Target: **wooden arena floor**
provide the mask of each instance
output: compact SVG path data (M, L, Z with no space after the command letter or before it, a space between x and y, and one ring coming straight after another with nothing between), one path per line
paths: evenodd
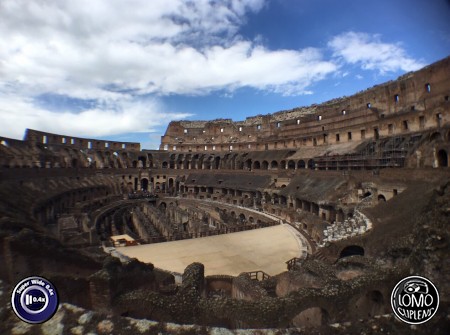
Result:
M194 262L199 262L205 265L205 275L213 275L222 274L235 276L243 272L262 270L270 275L274 275L287 270L285 262L294 257L301 255L301 242L294 234L291 227L287 225L276 226L229 234L193 239L135 246L119 247L117 251L129 257L138 259L143 262L152 263L159 268L175 272L182 273L187 266Z

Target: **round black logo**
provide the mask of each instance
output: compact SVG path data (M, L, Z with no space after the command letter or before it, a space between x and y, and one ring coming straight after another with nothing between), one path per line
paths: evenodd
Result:
M397 284L392 292L391 299L391 306L396 316L401 320L409 324L421 324L426 322L432 318L438 310L439 304L439 295L438 291L432 282L426 278L418 276L410 276L402 280Z
M12 307L16 315L25 322L32 323L42 323L50 319L55 313L58 307L58 297L56 289L53 284L44 278L35 276L26 278L19 282L15 287L12 293L11 300Z

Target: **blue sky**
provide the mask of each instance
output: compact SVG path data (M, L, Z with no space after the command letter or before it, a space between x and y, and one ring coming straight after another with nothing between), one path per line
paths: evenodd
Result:
M415 70L450 55L450 2L446 0L384 0L372 1L346 0L225 0L221 1L151 0L92 0L67 1L45 0L34 2L23 0L1 0L0 6L0 136L22 139L25 128L83 137L140 142L143 148L156 149L170 120L230 118L236 121L258 114L265 114L321 102L351 94Z

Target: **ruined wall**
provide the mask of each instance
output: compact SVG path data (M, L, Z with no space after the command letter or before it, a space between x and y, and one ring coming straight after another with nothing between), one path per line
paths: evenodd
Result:
M449 117L450 57L418 71L406 74L394 81L379 85L349 97L341 98L308 107L303 107L268 115L251 117L239 122L233 122L228 119L220 119L212 121L172 121L161 141L160 150L187 152L216 152L268 150L305 147L306 146L326 145L363 140L414 132L422 130L441 127L449 122Z

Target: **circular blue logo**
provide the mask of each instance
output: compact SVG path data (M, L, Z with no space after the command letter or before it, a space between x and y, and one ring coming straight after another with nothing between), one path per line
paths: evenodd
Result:
M59 301L56 289L53 284L46 279L38 276L32 276L24 279L17 284L12 292L11 301L12 307L16 315L25 322L32 323L42 323L50 319L57 311Z

